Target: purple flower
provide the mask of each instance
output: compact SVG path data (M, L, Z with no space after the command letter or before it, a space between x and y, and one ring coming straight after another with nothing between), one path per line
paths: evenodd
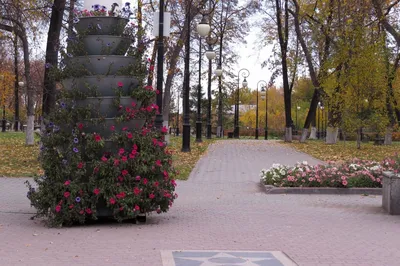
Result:
M96 4L91 7L96 11L98 11L100 9L100 5L98 4Z
M74 56L70 53L67 53L68 58L69 57L73 57Z
M131 3L127 2L126 1L125 6L129 6L128 7L131 5L129 4Z
M111 46L111 43L108 43L107 46Z
M66 106L66 105L63 101L61 104L62 109L63 108L67 107Z
M75 147L74 146L73 151L76 153L80 151Z
M51 67L52 65L50 63L46 63L45 65L45 69L46 67L47 69Z
M76 197L75 201L79 203L81 200L81 198L80 197Z
M74 140L73 140L76 145L79 141L78 138L74 138Z
M75 22L75 24L79 22L79 18L75 18L73 21L74 24Z
M51 128L55 125L53 124L55 123L51 122L47 125Z

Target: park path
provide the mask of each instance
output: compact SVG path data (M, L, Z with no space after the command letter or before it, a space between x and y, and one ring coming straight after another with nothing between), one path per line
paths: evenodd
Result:
M23 184L24 179L0 178L0 265L117 265L162 266L161 250L236 250L259 251L282 251L298 264L306 266L329 265L398 266L400 259L400 217L386 215L380 207L381 197L318 195L265 195L259 187L259 171L263 168L268 168L274 163L291 164L305 160L311 163L319 163L315 159L272 141L226 140L211 145L208 152L198 163L191 175L189 181L179 182L177 190L179 197L170 212L160 215L152 215L144 225L119 224L103 224L57 229L48 229L39 221L29 219L33 211L26 198L26 189Z

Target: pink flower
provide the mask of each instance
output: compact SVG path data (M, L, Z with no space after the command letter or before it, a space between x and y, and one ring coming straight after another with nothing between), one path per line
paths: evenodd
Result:
M122 148L120 148L119 151L119 155L121 155L125 153L125 150Z
M156 198L155 197L155 196L152 192L150 195L149 193L149 198L152 199Z
M164 197L169 198L171 198L171 194L169 192L165 192L164 195Z
M61 211L61 206L59 205L57 205L55 209L55 210L57 213Z
M123 87L123 83L122 82L118 82L117 85L119 87Z
M96 142L102 141L101 140L101 136L97 134L95 134L94 138Z
M152 141L154 146L156 146L158 141L157 139L153 138Z
M123 130L121 131L126 131L128 128L129 127L125 127L121 129Z
M157 187L159 186L159 182L155 181L157 182L154 182L154 186Z
M175 180L171 179L171 183L175 188L177 185L177 184Z
M64 192L64 197L67 198L70 196L70 192Z
M85 210L87 214L92 214L92 210L90 208L86 208L86 210Z
M136 105L136 102L132 102L131 105L132 107L136 107L137 103Z
M140 211L140 207L137 205L135 205L134 210L135 211Z
M110 128L111 131L114 131L115 130L115 126L113 124Z
M127 156L122 156L121 161L126 162L127 160Z
M96 188L93 190L93 192L96 196L97 195L100 193L100 189Z
M137 187L135 187L133 191L134 194L136 195L140 194L141 190Z
M66 180L68 181L65 181L64 185L66 186L70 185L71 181L70 180Z
M84 124L80 123L79 122L78 127L81 131L82 130L84 126L82 125Z
M126 195L126 193L124 192L122 192L118 194L115 196L119 199L123 199Z
M104 162L106 162L108 159L104 156L102 156L101 160Z
M143 184L145 185L149 182L148 181L145 177L143 180Z
M348 183L346 180L343 180L342 183L345 187Z
M120 162L118 159L114 159L114 166L118 166Z
M140 176L136 176L136 181L140 181L141 179L141 177Z
M114 198L110 198L109 202L110 200L110 204L114 205L116 202Z
M121 172L123 176L125 176L129 173L128 172L127 170L122 170L122 172Z
M83 162L79 162L77 166L80 170L81 169L83 168Z
M129 132L127 135L128 139L132 139L133 136L132 133Z
M160 160L156 160L156 165L160 167L162 166L161 163L161 161Z
M118 180L119 182L123 182L124 179L122 178L124 177L118 176Z
M165 126L164 126L161 131L163 132L161 133L167 133L168 132L168 128Z

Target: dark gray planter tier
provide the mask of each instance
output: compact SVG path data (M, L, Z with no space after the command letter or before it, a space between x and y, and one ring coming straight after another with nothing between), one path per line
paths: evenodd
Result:
M127 51L131 43L131 41L127 38L117 36L109 35L90 35L83 37L83 42L85 51L89 55L124 55Z
M384 172L383 176L384 176L383 180L382 195L382 205L383 209L387 211L389 214L394 215L400 215L400 176L399 174L395 174L391 172Z
M68 67L72 69L77 67L86 69L91 75L115 75L119 71L125 70L131 65L135 63L135 57L130 57L114 55L100 55L96 56L92 55L87 56L81 56L70 58L66 61ZM78 75L80 73L75 73Z
M92 111L92 115L95 119L95 117L103 117L112 118L122 114L122 109L126 107L132 107L133 102L137 108L140 108L140 103L136 99L129 97L120 97L120 98L113 96L106 96L104 97L88 97L85 99L80 100L76 100L76 106L79 107L85 107L85 108L89 107Z
M121 35L123 32L125 27L129 21L128 19L115 17L110 17L106 16L104 17L84 17L80 18L78 22L74 25L76 30L81 34L94 35Z
M90 133L96 133L100 134L103 138L108 138L112 135L113 131L110 127L114 126L116 132L120 132L123 130L122 129L126 128L126 131L134 131L140 129L144 126L145 120L146 119L133 119L129 121L124 121L120 122L116 120L118 119L112 118L106 118L105 120L98 124L91 124L84 122L85 126L85 132Z
M98 93L95 95L104 96L116 96L116 92L118 91L122 93L122 95L130 95L133 89L137 88L138 84L138 80L136 78L127 76L86 76L78 78L72 78L63 80L62 82L64 89L69 90L78 89L82 92L89 95L94 95L94 93ZM118 83L122 83L122 87L118 87Z

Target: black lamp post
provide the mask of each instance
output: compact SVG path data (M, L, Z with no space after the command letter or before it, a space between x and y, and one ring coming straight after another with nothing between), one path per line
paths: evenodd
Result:
M242 69L240 69L238 73L238 83L236 99L235 111L234 136L235 138L239 138L239 105L240 79L240 73L243 71L242 75L244 79L242 83L243 88L244 87L247 87L248 83L246 79L250 74L249 70L248 70L244 68Z
M210 27L204 15L204 13L201 22L198 24L197 29L198 32L200 37L199 38L199 80L197 100L197 111L196 132L196 142L202 142L202 124L201 105L202 96L201 83L201 76L202 54L202 50L201 39L202 37L206 37L209 33L210 31Z
M217 68L215 71L215 73L218 78L218 124L217 137L223 137L222 116L222 107L223 109L222 102L222 77L223 71L221 65L221 59L220 57L219 59L219 63ZM220 52L220 56L221 58L221 53Z
M262 86L263 89L267 84L267 82L263 80L260 80L257 84L257 91L256 114L256 124L255 139L258 139L259 135L259 114L258 110L259 108L258 104L259 106L258 95L258 90L260 83L265 85Z
M296 104L296 126L295 127L297 132L298 126L298 111L302 108Z
M163 126L163 118L162 114L163 104L163 72L164 50L164 41L163 43L164 37L164 0L160 0L159 23L159 29L157 44L157 87L158 95L157 93L156 103L159 109L155 119L155 127L161 130Z
M262 87L261 92L261 99L266 101L265 114L265 134L264 139L267 140L268 138L268 106L268 93L267 89L264 88L266 87Z
M206 57L208 58L209 62L208 83L208 96L207 125L207 139L211 139L212 137L211 113L211 106L212 108L211 101L211 89L212 61L216 56L216 52L212 49L214 44L218 41L218 38L209 36L207 39L208 47L209 48L206 52Z

